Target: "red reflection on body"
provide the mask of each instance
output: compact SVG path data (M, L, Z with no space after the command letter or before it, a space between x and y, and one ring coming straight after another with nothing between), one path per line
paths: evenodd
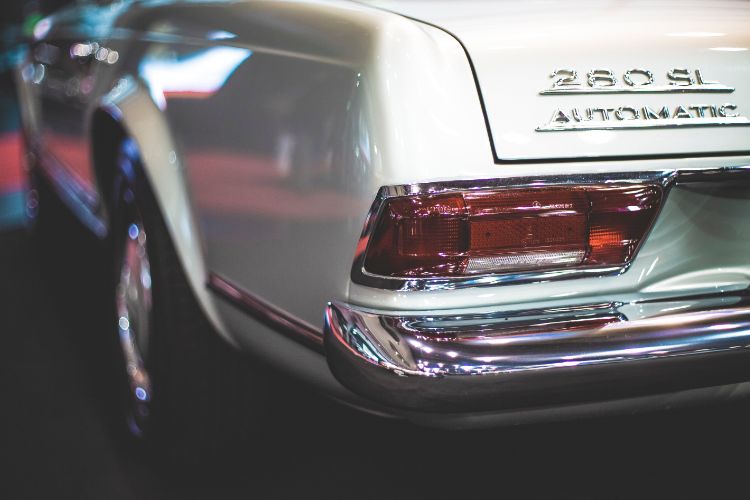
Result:
M306 189L294 182L294 173L281 169L273 158L215 151L189 152L186 158L188 174L192 185L197 187L192 191L196 203L203 209L228 215L235 214L246 216L254 215L279 219L316 220L343 220L360 211L360 201L354 197L345 195L332 188L317 186L313 189Z
M9 132L11 133L0 134L0 193L6 193L20 190L22 185L21 146L20 134L16 132Z
M47 150L72 174L81 185L93 192L95 184L92 170L89 166L89 147L87 141L82 137L79 138L65 135L47 132L44 136L45 145Z

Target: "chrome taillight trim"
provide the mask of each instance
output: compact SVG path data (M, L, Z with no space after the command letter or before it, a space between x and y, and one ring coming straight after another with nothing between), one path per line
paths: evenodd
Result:
M381 187L369 212L357 246L361 250L355 257L351 272L351 281L357 284L381 289L403 291L439 290L552 281L575 278L613 276L625 273L637 256L638 248L629 262L621 266L519 272L513 273L496 273L474 276L443 278L410 278L392 277L373 274L364 269L364 261L369 241L374 232L376 223L386 200L397 196L420 195L504 188L544 187L573 185L578 186L610 184L614 185L643 184L660 185L663 190L661 205L663 207L671 187L677 184L704 182L724 182L750 179L750 166L732 166L719 168L679 170L675 169L634 172L594 174L575 174L560 176L520 177L453 181L385 186ZM649 227L641 241L641 247L651 231Z

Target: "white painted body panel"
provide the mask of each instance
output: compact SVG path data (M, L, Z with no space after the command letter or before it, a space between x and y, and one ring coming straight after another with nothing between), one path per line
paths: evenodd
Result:
M127 132L137 143L143 157L144 166L155 193L184 269L190 269L187 275L194 291L207 316L227 341L234 342L234 338L227 334L227 330L205 285L206 270L199 233L191 210L185 208L191 206L183 174L184 170L176 154L176 148L163 117L146 91L131 79L121 79L122 83L102 99L101 106L115 106L127 128Z
M564 61L582 69L605 63L618 70L633 64L663 68L676 60L737 87L736 98L750 109L748 52L704 52L710 47L705 39L646 36L638 44L626 45L617 37L588 44L581 34L561 44L562 32L584 32L561 27L590 4L545 3L546 16L532 10L512 18L527 2L484 3L481 19L461 2L430 10L435 2L398 2L401 11L459 32L476 65L481 88L492 87L486 103L497 150L501 159L536 158L522 163L496 162L470 62L459 40L446 31L390 12L349 1L139 2L119 17L107 43L121 52L119 62L101 73L101 103L120 108L122 123L140 145L144 163L194 291L214 325L234 344L253 352L343 398L351 397L330 375L321 356L281 336L234 309L204 287L209 272L216 272L253 294L313 326L322 327L324 304L333 299L378 309L411 311L514 309L582 303L592 300L626 301L638 296L706 292L743 288L750 284L748 190L673 190L653 230L629 270L620 276L454 290L395 292L351 283L350 271L365 218L381 186L441 181L577 174L717 168L750 164L747 149L749 128L711 128L671 131L539 134L532 129L548 119L557 96L541 97L537 92L549 84L548 73ZM749 47L744 4L721 4L721 21L728 45ZM632 26L639 17L665 34L664 16L672 4L651 3L623 6L619 15ZM228 73L218 74L220 64L180 65L226 48L247 52ZM543 159L665 154L678 153L678 158L550 162ZM613 3L575 21L595 25L588 32L600 35ZM107 95L122 79L130 83L130 91ZM707 3L691 15L714 11ZM689 158L694 152L712 152L712 156ZM205 88L206 75L219 84ZM659 50L643 54L652 45Z
M557 108L571 116L571 109L609 108L610 122L618 122L614 115L617 108L623 106L642 111L643 105L658 109L668 105L671 115L679 104L687 108L694 105L737 104L739 113L747 118L750 112L750 40L750 4L742 2L615 1L527 2L476 0L459 2L373 0L365 2L440 26L455 35L465 46L473 61L486 108L498 158L504 160L715 153L725 151L747 151L750 140L750 126L724 127L719 133L698 128L672 129L587 131L540 133L535 128L547 124ZM560 68L576 69L581 89L591 89L587 83L587 72L593 69L611 69L619 87L628 88L622 77L628 69L638 68L652 70L655 85L669 85L667 74L672 68L687 68L694 81L697 68L706 81L717 81L736 89L730 93L653 93L558 95L539 95L554 83L551 73Z

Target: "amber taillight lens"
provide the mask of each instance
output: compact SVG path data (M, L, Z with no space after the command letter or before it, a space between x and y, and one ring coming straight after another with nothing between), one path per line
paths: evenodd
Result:
M655 217L661 202L662 191L659 185L630 184L553 187L533 187L459 191L444 194L407 196L390 198L385 201L367 248L364 263L365 272L377 275L395 277L447 277L560 268L623 265L630 260Z

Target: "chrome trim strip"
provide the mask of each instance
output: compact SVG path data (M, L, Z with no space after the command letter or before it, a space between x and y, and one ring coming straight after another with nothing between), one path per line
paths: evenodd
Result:
M735 88L730 86L716 83L706 83L702 84L678 85L644 85L628 87L619 86L599 87L562 87L546 89L539 92L540 95L592 94L618 94L641 93L730 93L734 92Z
M642 318L627 320L620 309L635 304L606 304L525 312L481 314L442 313L405 315L392 311L372 311L338 302L330 303L326 311L325 342L329 366L340 382L365 398L400 409L425 412L486 411L619 398L750 380L750 299L743 293L708 299L676 298ZM675 303L681 306L681 313L673 313Z
M350 276L353 283L387 290L410 291L455 289L471 287L543 282L586 277L614 276L626 272L630 263L623 266L580 269L569 269L484 275L452 278L399 278L376 275L366 271L363 264L366 250L385 200L398 196L445 193L454 191L541 186L585 185L600 184L660 184L664 190L662 201L662 207L673 185L694 182L730 182L750 180L750 166L731 166L722 168L685 170L662 170L601 174L576 174L557 176L500 178L412 184L381 187L367 217L357 248L363 250L355 256Z
M733 166L720 168L681 170L676 172L675 177L675 184L682 185L682 184L704 182L746 182L750 181L750 165L743 165L741 166Z
M254 295L216 273L210 273L207 282L207 288L240 310L267 326L302 344L319 352L323 353L323 335L319 329Z
M48 153L39 154L36 148L33 155L38 158L37 164L40 170L63 202L85 226L99 238L105 238L107 234L107 227L104 221L97 214L100 204L98 196L88 190L79 183L58 160Z
M682 128L716 126L746 126L750 125L750 120L745 117L728 117L724 118L691 118L687 119L683 118L648 120L606 121L592 121L568 123L557 125L551 125L549 124L540 126L535 129L538 132L580 131L599 130L630 130L660 128Z

